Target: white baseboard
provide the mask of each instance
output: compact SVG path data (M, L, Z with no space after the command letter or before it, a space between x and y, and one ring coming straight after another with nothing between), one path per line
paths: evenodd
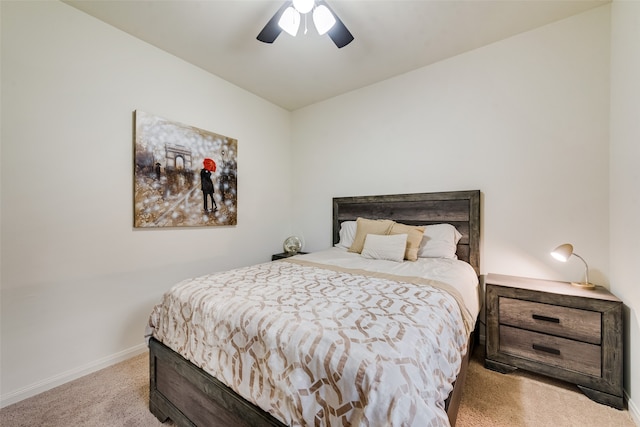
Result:
M147 347L146 342L138 345L71 370L62 373L27 386L17 390L0 396L0 408L10 405L76 379L131 358L147 351Z
M627 399L628 405L628 409L632 419L636 426L640 427L640 409L635 403L635 402L630 399L628 394L627 394L625 390L625 395Z

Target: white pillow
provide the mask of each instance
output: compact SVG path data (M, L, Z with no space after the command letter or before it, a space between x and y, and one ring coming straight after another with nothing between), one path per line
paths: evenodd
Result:
M399 262L403 261L406 248L408 235L406 234L384 235L367 234L365 240L363 249L361 255L366 258L392 261Z
M442 258L457 259L456 251L458 243L462 236L454 226L450 224L435 224L426 226L418 252L418 258Z
M353 243L356 234L357 226L357 221L345 221L341 223L341 227L339 233L339 242L334 246L340 248L349 249Z

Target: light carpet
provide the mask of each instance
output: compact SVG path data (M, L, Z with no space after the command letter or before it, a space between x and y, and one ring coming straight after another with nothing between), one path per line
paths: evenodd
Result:
M636 427L627 410L621 411L593 402L581 393L576 387L566 383L518 371L505 375L485 369L482 362L482 348L478 348L470 363L457 423L457 427L539 427L543 426L564 427ZM109 427L115 426L138 427L169 426L173 423L162 424L148 411L148 392L149 388L148 355L146 353L76 380L7 407L0 410L0 427L68 426Z

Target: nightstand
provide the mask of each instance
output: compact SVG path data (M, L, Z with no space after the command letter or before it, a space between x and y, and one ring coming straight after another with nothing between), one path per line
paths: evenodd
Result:
M499 372L508 373L518 368L554 377L575 384L592 400L620 409L624 407L623 390L623 333L622 302L604 288L598 287L594 290L581 289L566 282L551 281L492 274L485 276L486 293L486 367Z
M273 254L272 257L272 261L273 261L290 257L296 255L308 254L306 253L308 252L302 252L292 253L282 252L284 253Z

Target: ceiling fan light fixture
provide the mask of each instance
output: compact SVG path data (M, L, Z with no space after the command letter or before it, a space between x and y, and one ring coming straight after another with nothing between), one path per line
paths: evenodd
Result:
M336 23L336 19L328 8L324 5L319 5L314 9L313 14L313 18L314 24L319 34L323 35L329 31Z
M315 1L313 0L293 0L292 2L294 7L299 13L304 14L308 13L312 10L315 3Z
M290 6L285 9L280 18L278 22L279 27L281 28L289 34L295 37L298 31L300 23L300 14L297 10Z
M264 43L272 44L283 31L295 37L298 33L302 18L301 11L308 10L304 13L305 24L304 33L307 34L307 14L313 10L313 18L316 29L320 35L327 34L328 36L338 48L342 48L352 42L355 38L340 19L334 12L325 0L285 0L278 10L267 23L257 36L256 39ZM300 2L307 3L301 7Z

